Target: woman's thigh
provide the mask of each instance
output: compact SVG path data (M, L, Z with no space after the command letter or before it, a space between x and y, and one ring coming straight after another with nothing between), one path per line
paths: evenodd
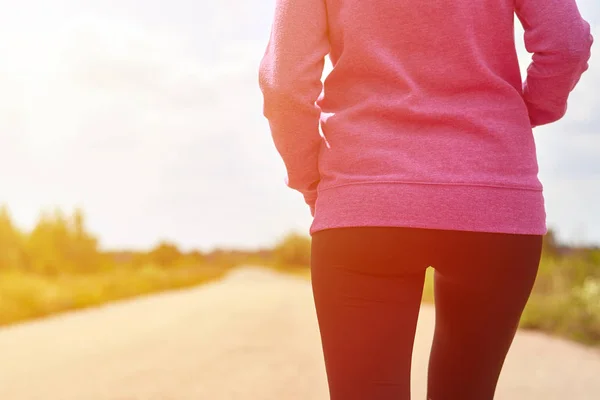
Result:
M438 242L440 247L435 251L439 256L435 265L435 286L436 324L432 352L430 358L428 392L431 400L489 400L493 398L502 367L513 340L524 308L530 295L538 270L542 247L543 236L466 232L445 232Z
M333 229L314 233L312 244L312 285L328 379L331 399L338 400L368 399L373 400L401 400L410 398L410 379L412 351L426 268L429 264L429 241L432 231L403 228L365 228Z

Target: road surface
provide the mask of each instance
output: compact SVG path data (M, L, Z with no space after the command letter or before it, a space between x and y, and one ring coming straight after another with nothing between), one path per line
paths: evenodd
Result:
M190 290L162 294L69 314L0 330L0 400L328 400L317 326L309 284L304 280L259 269L245 268L232 273L227 279ZM600 353L583 347L539 334L521 332L517 337L506 364L496 398L502 400L590 400L600 398ZM424 399L427 359L433 328L434 311L423 305L414 357L413 399Z

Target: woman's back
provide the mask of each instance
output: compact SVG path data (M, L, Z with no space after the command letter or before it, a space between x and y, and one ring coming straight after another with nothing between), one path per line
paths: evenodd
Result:
M429 0L425 1L391 0L282 0L278 2L273 35L261 67L261 86L265 95L265 115L270 119L274 140L288 168L289 185L303 193L307 202L317 209L311 232L333 227L379 225L538 234L545 233L545 212L532 127L559 120L565 113L567 97L587 67L592 39L589 26L581 17L574 0ZM521 77L514 41L515 13L524 25L526 49L535 52L525 85ZM313 107L322 86L315 81L322 71L322 59L328 52L334 68L325 81L324 94ZM326 140L320 139L315 125L319 119Z
M419 1L379 0L375 2L356 0L327 0L327 12L331 50L330 57L335 67L325 82L325 97L319 104L324 112L334 114L325 118L323 129L332 151L323 153L322 188L363 180L411 182L493 184L539 189L534 147L528 113L520 91L522 83L514 41L514 0L489 0L469 1L441 0Z

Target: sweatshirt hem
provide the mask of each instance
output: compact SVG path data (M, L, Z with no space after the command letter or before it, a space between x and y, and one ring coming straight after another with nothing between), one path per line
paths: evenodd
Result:
M329 190L345 186L364 185L370 185L391 184L414 185L441 186L452 186L475 187L483 187L503 189L528 190L535 191L542 191L543 187L537 187L514 185L491 184L487 183L467 182L434 182L412 181L390 180L378 180L376 181L360 181L340 184L323 187L318 189L319 193Z
M310 228L310 235L321 230L336 228L369 226L394 227L409 227L425 229L451 230L536 235L547 234L545 202L542 189L519 188L477 185L428 184L368 182L333 186L319 191L316 203L313 223Z

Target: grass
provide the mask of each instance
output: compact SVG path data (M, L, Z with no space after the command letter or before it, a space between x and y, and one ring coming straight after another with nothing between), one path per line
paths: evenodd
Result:
M173 270L148 265L140 268L122 268L93 274L56 276L52 277L18 271L0 273L0 326L44 317L58 313L95 306L118 300L169 290L195 286L220 278L228 269L207 266L187 267L179 267Z
M126 265L101 272L85 274L68 274L52 276L18 270L0 272L0 326L5 326L46 317L64 312L94 307L121 300L177 289L193 287L220 279L233 268L235 263L225 263L217 262L213 265L179 266L171 268L148 265L137 267ZM266 267L282 272L305 278L310 278L309 269L273 264ZM242 264L252 264L251 260L245 260Z
M600 346L600 263L598 259L599 253L562 258L549 257L542 261L537 281L524 313L521 324L523 328L533 329L551 333L563 337L588 345Z

